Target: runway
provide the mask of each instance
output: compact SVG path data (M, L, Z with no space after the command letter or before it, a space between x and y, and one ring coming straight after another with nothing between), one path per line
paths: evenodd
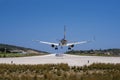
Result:
M89 65L93 63L120 63L120 57L106 57L92 56L82 56L72 55L64 54L63 57L56 57L55 54L49 54L51 55L38 56L26 57L12 58L0 58L0 63L15 64L55 64L62 63L66 63L70 66L78 66Z

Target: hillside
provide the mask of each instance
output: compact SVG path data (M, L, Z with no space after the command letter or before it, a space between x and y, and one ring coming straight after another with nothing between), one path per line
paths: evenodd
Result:
M86 55L99 56L120 56L120 49L114 48L112 49L108 49L100 50L102 49L98 50L74 50L66 52L66 54L71 54L82 55Z
M22 47L13 45L5 44L0 44L0 53L6 52L7 53L29 53L42 54L47 54L47 52L37 50L29 48Z

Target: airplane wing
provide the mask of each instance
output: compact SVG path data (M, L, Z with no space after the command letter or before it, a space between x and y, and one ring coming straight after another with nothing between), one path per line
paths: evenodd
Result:
M77 42L69 43L65 46L68 46L75 45L88 43L92 41L80 41L82 42Z
M53 45L58 46L60 45L57 43L48 42L36 40L37 42L49 45Z

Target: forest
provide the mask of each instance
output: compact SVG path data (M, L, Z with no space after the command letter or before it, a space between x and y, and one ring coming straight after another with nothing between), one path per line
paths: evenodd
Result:
M112 49L105 49L101 50L103 49L96 50L90 49L92 50L74 50L66 52L66 54L70 54L81 55L85 55L98 56L120 56L120 49L114 48Z
M14 51L15 49L17 54L17 50L19 53L19 51L23 51L26 52L30 50L38 53L48 53L44 51L40 51L35 49L27 48L19 46L6 44L1 44L0 42L0 52L2 53L7 52L5 53L10 53Z

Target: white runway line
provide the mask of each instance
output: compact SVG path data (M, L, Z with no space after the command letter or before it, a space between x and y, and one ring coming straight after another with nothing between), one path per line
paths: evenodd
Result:
M107 57L93 56L82 56L72 55L64 54L64 56L62 57L56 57L55 54L49 54L51 55L38 56L26 57L12 58L0 58L0 63L4 63L11 64L11 63L18 64L55 64L62 63L66 63L71 66L78 66L89 65L93 63L120 63L120 57Z

